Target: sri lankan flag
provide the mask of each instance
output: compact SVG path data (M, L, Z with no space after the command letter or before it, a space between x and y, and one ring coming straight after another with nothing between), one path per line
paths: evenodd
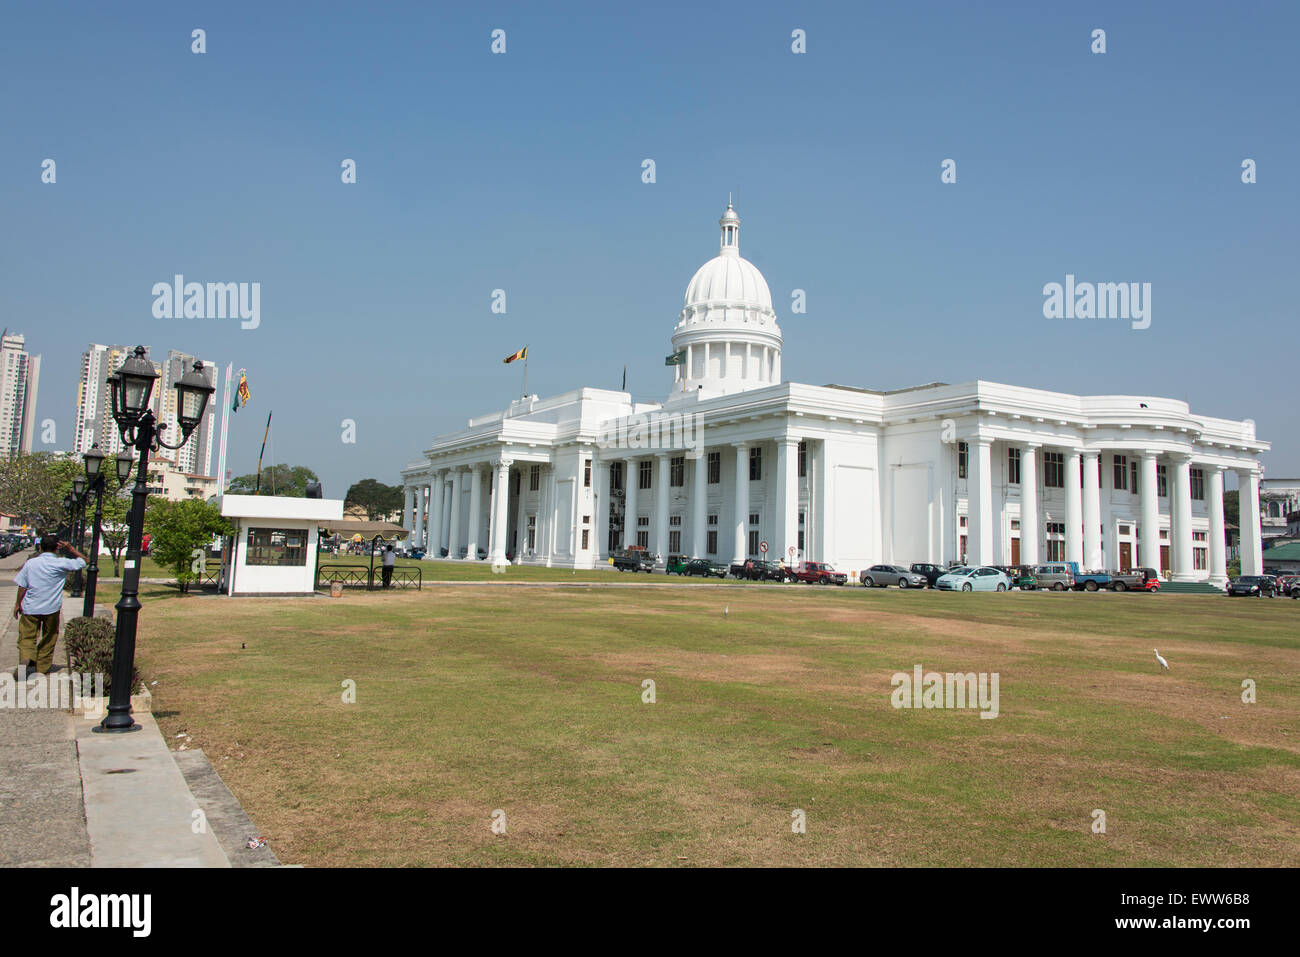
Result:
M682 350L665 358L665 366L674 366L685 365L686 361L686 351Z
M251 393L248 387L245 374L241 371L239 384L236 393L236 397L232 407L232 412L237 412L239 408L246 404L251 397Z
M517 360L526 359L527 355L528 347L526 346L502 360L504 363L508 364Z

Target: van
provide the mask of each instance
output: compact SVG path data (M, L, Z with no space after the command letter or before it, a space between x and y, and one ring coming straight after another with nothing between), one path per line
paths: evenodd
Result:
M1063 563L1049 563L1035 566L1033 571L1037 589L1050 589L1060 591L1074 589L1074 574L1071 564Z

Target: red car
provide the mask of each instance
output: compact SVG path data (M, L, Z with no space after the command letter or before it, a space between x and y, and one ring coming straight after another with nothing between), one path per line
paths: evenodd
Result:
M844 586L847 582L847 574L835 571L829 564L817 562L806 562L798 565L793 572L793 578L797 581L813 584L833 585Z

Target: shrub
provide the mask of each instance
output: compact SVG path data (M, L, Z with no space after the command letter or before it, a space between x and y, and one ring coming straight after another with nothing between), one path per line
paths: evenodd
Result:
M105 693L111 690L112 672L115 638L115 626L107 619L80 616L69 620L64 628L63 639L70 659L72 671L85 675L103 674ZM132 694L139 693L144 687L137 668L133 668L132 683Z

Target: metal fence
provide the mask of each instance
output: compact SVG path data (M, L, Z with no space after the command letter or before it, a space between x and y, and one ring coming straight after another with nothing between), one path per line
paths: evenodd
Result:
M363 565L330 563L317 565L315 586L318 590L327 587L333 582L339 582L344 588L364 588L368 590L382 589L382 568L376 567L373 571L367 566ZM411 588L422 589L422 570L417 566L397 566L392 569L391 588Z

